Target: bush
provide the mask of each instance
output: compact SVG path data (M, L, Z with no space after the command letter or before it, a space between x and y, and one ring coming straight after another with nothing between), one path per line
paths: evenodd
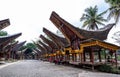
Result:
M98 69L99 71L104 72L117 74L120 74L120 67L116 68L106 64L99 66Z
M98 69L99 71L104 72L108 72L108 73L112 72L112 67L109 65L103 64L105 65L101 65Z
M120 70L116 69L118 68L113 68L111 72L115 74L120 74Z
M120 67L117 68L120 70Z

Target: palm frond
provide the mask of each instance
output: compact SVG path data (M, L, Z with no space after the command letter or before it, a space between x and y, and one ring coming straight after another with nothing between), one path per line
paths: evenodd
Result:
M115 17L115 23L118 23L120 16L120 10L119 10Z
M98 15L99 16L101 16L105 14L110 10L108 9Z
M97 22L97 24L101 25L105 25L105 24L99 21L95 21Z
M120 15L119 10L120 12L120 0L105 0L106 2L106 3L110 4L109 12L110 10L110 12L107 18L109 20L113 17L115 19L115 23L118 23Z
M87 8L86 7L85 12L80 19L81 21L85 21L84 22L82 27L87 27L87 29L93 29L91 30L96 29L98 29L98 25L97 24L105 25L101 22L105 21L104 22L108 21L107 20L103 18L103 16L108 10L105 11L99 14L96 13L98 13L98 9L96 5L95 7L91 8L93 7Z
M86 27L89 23L89 21L86 21L84 22L82 27Z
M113 9L112 9L109 14L107 18L109 20L113 17L114 17L115 10Z

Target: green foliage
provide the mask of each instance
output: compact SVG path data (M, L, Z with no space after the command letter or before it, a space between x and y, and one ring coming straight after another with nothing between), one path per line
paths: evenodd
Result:
M28 49L32 49L36 48L36 45L33 43L27 43L27 44L21 47L20 50Z
M32 49L36 48L36 45L33 43L27 43L26 46L27 48Z
M5 36L9 34L5 31L0 31L0 36Z
M99 71L106 72L110 73L112 71L112 67L110 65L105 64L101 65L98 69Z
M119 0L105 0L106 3L109 3L110 6L117 6L115 5L120 3L120 1Z
M118 68L120 71L120 66Z
M31 54L32 53L32 49L28 48L24 53L27 54Z
M80 19L80 21L84 21L82 28L83 27L87 27L87 29L92 29L93 30L98 29L98 25L104 25L103 21L104 22L108 21L107 20L103 18L103 16L106 12L106 11L99 14L98 13L98 9L96 5L93 9L93 7L87 8L86 7L85 12Z
M116 68L113 68L111 72L115 74L120 74L120 70Z
M120 55L118 55L118 59L120 62Z
M113 17L115 19L115 23L118 23L120 16L120 0L106 0L104 1L110 5L110 8L108 9L110 12L108 18L109 19L111 19Z
M32 52L35 47L36 49L36 45L33 43L27 43L27 44L21 47L20 50L22 50L26 49L24 53L24 54L28 55L29 53L29 56Z
M111 65L103 64L105 65L101 65L98 69L99 71L104 72L117 74L120 74L120 70L118 66L118 68L110 66Z
M25 45L21 47L20 50L21 51L27 48Z

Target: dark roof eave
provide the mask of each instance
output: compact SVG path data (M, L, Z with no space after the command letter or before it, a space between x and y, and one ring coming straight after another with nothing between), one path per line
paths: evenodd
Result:
M53 11L50 17L50 19L53 23L59 27L61 27L60 23L61 25L61 23L65 25L63 26L65 26L69 29L73 31L80 39L86 39L93 38L101 40L103 40L107 39L107 36L109 32L115 24L109 24L103 28L96 31L90 31L77 28L66 21L60 17L57 13ZM66 34L67 34L67 33L66 32ZM98 37L98 35L99 35L99 36ZM70 38L69 37L69 39L70 39Z

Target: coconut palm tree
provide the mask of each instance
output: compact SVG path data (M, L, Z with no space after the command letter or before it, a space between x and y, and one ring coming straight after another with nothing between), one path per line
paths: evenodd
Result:
M98 9L96 5L93 9L93 7L87 8L86 7L85 12L80 19L80 21L84 21L82 28L83 27L87 27L87 29L95 30L98 29L98 25L104 25L103 21L104 22L108 20L106 19L104 19L103 16L106 12L106 11L99 14L98 13Z
M108 16L109 21L113 16L115 20L115 23L118 23L120 16L120 0L106 0L104 1L110 5L110 8L108 9L110 12Z

